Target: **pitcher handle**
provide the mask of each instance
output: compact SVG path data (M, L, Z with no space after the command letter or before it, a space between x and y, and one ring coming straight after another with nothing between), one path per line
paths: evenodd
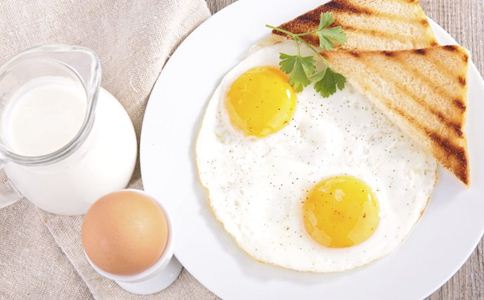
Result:
M16 190L12 184L3 170L5 163L4 161L0 160L0 209L10 205L16 202L22 198L22 197Z

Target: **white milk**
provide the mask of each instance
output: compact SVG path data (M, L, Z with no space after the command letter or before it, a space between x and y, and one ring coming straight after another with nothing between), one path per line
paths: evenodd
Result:
M85 92L81 85L68 79L48 77L29 82L14 94L12 104L8 107L4 120L4 126L8 145L18 154L26 156L37 156L51 153L61 148L74 138L80 129L86 114L87 105Z
M105 194L124 188L128 183L135 165L137 149L136 138L132 124L125 110L114 97L105 90L100 89L95 114L94 125L89 135L82 145L69 156L55 163L41 166L24 166L11 163L6 165L5 170L10 179L21 193L39 207L52 213L73 215L85 213L90 204ZM8 147L18 154L26 156L36 156L52 153L69 143L78 133L86 116L87 103L84 88L71 80L58 77L43 77L30 82L17 92L2 116L2 126Z

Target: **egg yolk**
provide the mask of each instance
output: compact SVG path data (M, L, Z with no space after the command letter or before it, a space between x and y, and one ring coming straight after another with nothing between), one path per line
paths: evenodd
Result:
M265 137L278 131L288 124L294 114L296 102L296 94L291 85L289 84L287 75L275 67L256 67L246 72L236 79L230 88L226 97L226 106L231 123L248 136Z
M304 225L307 232L315 241L324 246L332 248L343 248L357 245L368 239L375 231L379 223L379 207L375 196L370 187L359 179L349 176L338 176L323 180L314 186L307 196L303 204L303 215Z

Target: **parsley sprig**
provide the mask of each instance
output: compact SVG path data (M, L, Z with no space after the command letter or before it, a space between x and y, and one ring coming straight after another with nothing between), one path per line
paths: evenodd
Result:
M332 26L335 20L331 13L323 13L320 17L320 22L318 28L312 31L296 34L278 27L270 25L265 26L285 34L288 37L295 41L297 46L297 55L291 55L284 53L280 53L280 69L289 76L289 82L298 93L313 82L315 90L324 98L328 97L335 93L338 89L343 89L347 79L342 75L332 70L329 66L326 60L317 49L302 38L309 35L317 35L319 39L319 47L324 51L328 51L333 50L336 45L340 45L346 42L346 35L340 26ZM301 44L304 44L316 54L317 60L312 56L301 56Z

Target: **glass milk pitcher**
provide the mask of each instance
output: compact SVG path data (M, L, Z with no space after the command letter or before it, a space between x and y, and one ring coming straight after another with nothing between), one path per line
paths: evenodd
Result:
M0 182L0 207L7 206L24 196L43 210L56 214L75 215L84 214L92 202L106 194L123 188L128 184L136 162L137 146L135 133L130 119L125 110L111 94L100 87L101 75L100 61L94 52L82 47L62 45L48 45L30 49L12 58L0 68L0 166L6 175Z

